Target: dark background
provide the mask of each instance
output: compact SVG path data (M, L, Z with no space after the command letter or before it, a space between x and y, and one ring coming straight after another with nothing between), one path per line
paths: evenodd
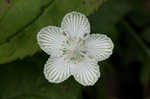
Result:
M0 0L0 99L150 99L150 31L150 0L104 0L106 1L98 0ZM99 62L101 73L101 77L97 83L93 86L89 87L84 87L78 84L72 77L60 84L53 84L49 83L44 77L43 72L43 67L49 56L41 50L37 44L36 35L39 30L45 26L49 25L53 25L60 26L61 21L64 15L69 12L74 10L75 11L79 11L87 15L91 24L91 29L92 33L103 33L109 36L113 41L115 46L113 54L110 58L102 62Z

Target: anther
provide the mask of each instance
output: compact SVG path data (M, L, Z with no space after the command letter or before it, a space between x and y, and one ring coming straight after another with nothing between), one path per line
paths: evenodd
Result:
M79 39L81 42L82 39L79 35Z
M87 33L86 33L82 36L85 37L89 34Z
M64 34L62 35L67 36L67 33L65 32L62 33Z
M80 60L78 60L77 63L80 63Z
M64 62L65 61L68 59L64 58Z
M90 56L88 56L89 59L94 59Z

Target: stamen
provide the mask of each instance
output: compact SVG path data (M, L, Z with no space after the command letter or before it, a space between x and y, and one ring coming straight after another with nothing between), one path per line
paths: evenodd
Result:
M79 41L83 40L82 39L79 35Z
M89 59L94 59L90 56L88 56Z
M85 38L88 34L89 33L86 33L82 36Z
M63 40L61 45L64 46L64 42Z
M65 62L69 63L71 62L67 61Z
M65 32L62 33L64 34L62 35L67 36L67 33Z
M71 57L71 60L75 60L75 57Z
M68 39L70 42L72 39L70 35Z
M80 63L80 60L78 60L77 63Z
M84 58L86 53L88 52L85 50L83 45L85 44L85 40L83 40L80 36L77 40L77 38L75 35L73 38L69 37L68 38L67 40L63 40L62 43L62 49L59 50L61 50L63 54L61 55L66 55L68 56L64 58L64 61L68 62L66 63L73 62L71 63L76 64L80 63L80 61ZM91 56L90 58L92 59Z
M73 63L75 64L79 63L77 62L77 61Z
M65 61L68 59L64 58L64 62Z

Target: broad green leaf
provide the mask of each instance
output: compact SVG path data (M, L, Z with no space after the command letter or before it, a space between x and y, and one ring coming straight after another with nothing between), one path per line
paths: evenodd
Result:
M5 5L8 9L2 13L0 13L3 17L1 18L0 25L0 43L5 43L5 41L10 39L14 36L20 31L26 27L24 26L26 26L39 15L41 14L39 13L43 13L42 12L43 7L45 7L45 5L52 2L52 0L44 0L44 2L41 0L36 0L36 3L35 0L30 0L30 2L26 2L23 0L10 0L10 4L8 6L7 0L2 0L5 1L3 5L4 7ZM2 11L4 10L2 9L1 9Z
M3 3L2 3L4 7L7 7L6 11L2 11L0 14L0 64L10 62L17 59L18 58L23 58L26 56L31 56L35 53L39 51L40 51L40 49L37 44L36 37L37 32L42 28L49 25L55 25L60 26L61 22L62 19L65 14L71 11L79 11L88 15L95 11L103 1L104 0L86 0L88 1L80 0L32 0L28 1L22 0L10 0L9 9L8 7L7 9L8 3L3 1Z

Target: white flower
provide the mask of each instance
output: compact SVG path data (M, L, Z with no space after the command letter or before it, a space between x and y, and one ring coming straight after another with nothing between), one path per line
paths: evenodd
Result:
M78 12L71 12L66 15L63 19L61 24L61 28L53 26L49 26L44 28L39 32L37 36L38 44L40 45L41 49L51 56L46 63L44 67L44 74L47 80L52 83L58 83L62 82L72 75L79 83L85 86L87 86L94 85L100 76L100 72L99 67L97 63L100 61L107 59L112 53L113 47L113 43L110 38L103 34L94 34L90 35L90 25L88 20L86 16Z

